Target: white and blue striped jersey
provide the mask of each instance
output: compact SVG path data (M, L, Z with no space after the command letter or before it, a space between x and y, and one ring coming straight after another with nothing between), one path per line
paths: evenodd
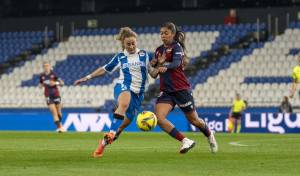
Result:
M117 83L121 83L123 86L127 86L130 90L136 94L140 94L146 92L148 89L148 74L146 73L150 73L152 72L154 68L152 67L150 63L152 59L152 56L147 52L143 50L136 49L136 53L134 54L130 54L125 50L121 53L115 55L109 63L103 66L103 69L109 73L112 74L116 69L120 68L120 76Z

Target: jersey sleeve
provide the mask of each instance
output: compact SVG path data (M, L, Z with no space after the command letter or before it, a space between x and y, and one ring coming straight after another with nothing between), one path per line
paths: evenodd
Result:
M168 64L170 65L165 65L166 68L171 69L177 68L180 67L182 61L183 51L183 50L179 43L176 43L173 49L173 59L172 63Z
M119 60L119 54L118 54L114 56L110 62L102 67L105 71L111 74L120 67Z
M293 69L293 79L297 79L297 77L295 69Z
M245 108L246 106L245 102L243 100L242 102L242 108Z

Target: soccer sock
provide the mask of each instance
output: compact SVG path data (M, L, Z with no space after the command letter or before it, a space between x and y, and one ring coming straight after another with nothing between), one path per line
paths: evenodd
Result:
M55 121L56 126L59 128L61 127L61 122L59 121Z
M114 141L118 139L119 137L120 136L115 136L113 140Z
M236 133L240 133L241 127L241 125L239 125L238 124Z
M205 128L204 129L200 129L199 127L199 130L207 137L209 137L211 134L211 132L205 123Z
M169 135L178 140L179 141L181 141L186 137L180 133L182 132L179 132L175 127L170 131Z
M61 122L62 120L62 115L58 114L59 121Z
M110 128L110 131L116 132L122 123L124 119L124 116L116 113L114 113L113 116L113 121Z
M235 125L233 123L231 133L233 134L235 130Z

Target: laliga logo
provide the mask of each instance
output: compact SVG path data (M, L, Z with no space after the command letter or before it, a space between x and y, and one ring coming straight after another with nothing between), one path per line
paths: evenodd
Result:
M76 131L84 132L89 130L89 128L91 132L99 132L103 130L104 126L107 126L109 129L111 125L111 121L109 117L109 114L105 113L80 113L82 114L75 113L71 113L69 114L68 114L67 118L63 125L64 132L65 131L67 131L70 126L73 125Z
M224 132L226 131L224 127L224 119L219 120L210 120L206 117L204 118L203 119L207 125L210 130L210 131L215 132ZM190 124L190 127L192 131L197 131L197 129L194 125ZM218 117L222 116L221 115L221 113L217 113L216 112L215 117L217 117L217 119L219 119ZM225 119L225 125L226 123L225 127L227 126L228 120L229 119Z
M282 133L280 134L285 133L285 130L281 125L283 121L287 127L292 128L300 128L300 114L296 114L296 119L295 121L291 121L290 116L290 114L285 114L279 113L277 116L277 118L272 115L274 114L270 113L266 114L267 113L262 113L261 116L260 121L251 121L251 115L250 113L246 113L245 116L245 127L248 128L267 128L271 132ZM267 120L268 118L268 122L267 124Z

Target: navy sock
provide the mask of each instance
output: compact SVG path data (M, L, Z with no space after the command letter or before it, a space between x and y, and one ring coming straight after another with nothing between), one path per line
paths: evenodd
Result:
M179 132L175 127L170 131L169 135L178 140L181 141L186 137L180 133L182 132Z
M205 128L204 129L200 129L199 127L199 130L207 137L208 137L212 134L211 133L209 129L205 123Z

